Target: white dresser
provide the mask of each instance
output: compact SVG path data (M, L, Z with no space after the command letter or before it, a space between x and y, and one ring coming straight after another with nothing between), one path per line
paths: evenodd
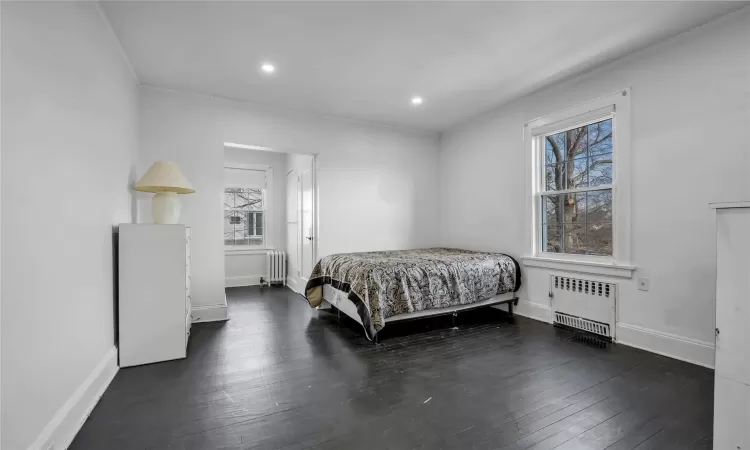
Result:
M717 255L716 328L714 430L714 449L750 450L750 202L712 203L711 208L716 209Z
M124 367L185 358L191 324L190 271L190 229L184 225L120 224L119 229L119 366Z

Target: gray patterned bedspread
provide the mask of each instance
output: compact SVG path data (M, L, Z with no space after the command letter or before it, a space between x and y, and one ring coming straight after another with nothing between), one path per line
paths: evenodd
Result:
M488 253L446 248L431 248L414 250L337 254L324 257L315 266L305 290L308 301L313 308L319 306L323 300L323 284L330 284L335 288L348 293L348 297L356 306L367 335L371 340L384 325L386 318L401 314L473 303L486 300L498 294L517 291L520 287L521 277L519 265L511 256L498 253Z

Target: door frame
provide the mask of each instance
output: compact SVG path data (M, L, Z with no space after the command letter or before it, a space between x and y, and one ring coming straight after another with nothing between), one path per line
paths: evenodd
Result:
M318 154L316 153L309 156L312 156L311 173L312 202L311 235L312 239L311 246L312 257L311 266L312 270L319 258L319 249L318 245L319 237L319 187L318 164ZM303 196L302 181L301 177L302 173L298 174L298 184L299 188L298 197L298 254L299 260L298 268L300 281L304 282L309 281L309 273L305 277L300 270L303 268L303 257L304 235L302 213L303 206L302 202Z
M313 259L312 264L313 268L319 259L320 216L319 211L320 197L319 190L319 157L320 153L316 152L312 153L300 152L293 151L281 148L276 148L253 145L249 145L224 141L223 148L227 147L261 151L266 151L287 154L292 154L312 156L312 186L313 192L312 209L312 235L313 239L312 244L312 253ZM301 254L301 247L298 253ZM301 207L301 202L297 207ZM297 221L301 221L300 217Z
M314 268L316 263L319 259L318 247L319 237L319 226L320 228L319 219L319 164L318 159L319 153L314 153L312 162L313 190L313 228L312 237L313 235L312 250L313 256L312 267Z

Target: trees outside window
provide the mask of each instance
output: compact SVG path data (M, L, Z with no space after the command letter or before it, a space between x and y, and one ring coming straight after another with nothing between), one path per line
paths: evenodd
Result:
M224 246L264 246L264 228L264 199L263 190L259 188L227 187L224 192Z
M541 201L541 250L545 252L613 256L613 203L612 199L613 181L613 136L612 117L543 136L543 165Z

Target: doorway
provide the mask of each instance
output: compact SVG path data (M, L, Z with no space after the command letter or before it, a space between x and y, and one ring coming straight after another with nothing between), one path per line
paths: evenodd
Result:
M225 143L224 160L224 216L225 288L273 284L285 285L302 295L317 258L318 214L317 155L277 151L271 148L231 143ZM286 262L282 267L279 263L279 257Z

